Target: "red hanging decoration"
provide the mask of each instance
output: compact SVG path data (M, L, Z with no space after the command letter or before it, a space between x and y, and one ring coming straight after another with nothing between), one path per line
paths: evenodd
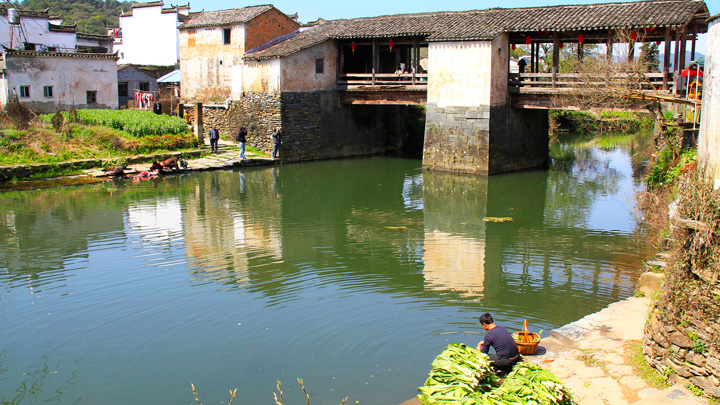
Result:
M356 45L354 41L351 44L351 49L353 54L354 54L356 49Z
M516 44L512 44L511 46L512 50L515 50L516 48Z
M564 43L562 42L559 43L559 47L561 50L564 46Z
M530 36L526 36L526 45L530 45L531 43L531 38Z
M637 33L635 32L631 32L630 37L631 40L634 41L637 39Z
M578 35L578 42L582 44L584 41L584 36L582 33Z
M659 46L661 42L662 41L657 40L659 41L656 41L656 45L658 45Z
M389 47L392 52L393 46L393 41L392 38L389 42Z

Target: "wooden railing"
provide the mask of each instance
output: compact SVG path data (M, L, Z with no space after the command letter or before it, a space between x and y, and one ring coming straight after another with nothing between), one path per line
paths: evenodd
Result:
M422 86L426 87L428 82L428 74L415 74L411 73L405 74L384 73L366 74L354 73L352 74L345 74L339 75L337 83L340 85L355 86Z
M509 73L509 90L513 93L544 93L561 92L578 88L586 88L594 86L611 86L615 84L619 87L626 85L630 77L626 74L618 74L607 80L607 78L599 76L592 76L580 73ZM645 73L645 80L632 80L642 86L642 90L653 91L663 91L663 73ZM673 82L671 79L668 83L669 88L666 92L672 92Z

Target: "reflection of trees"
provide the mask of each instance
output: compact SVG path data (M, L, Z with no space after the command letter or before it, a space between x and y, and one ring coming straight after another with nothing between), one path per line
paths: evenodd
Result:
M123 232L123 221L122 212L116 209L124 203L114 198L105 185L63 188L5 193L0 196L0 242L4 246L0 251L0 266L6 268L12 279L25 279L34 287L42 286L41 275L46 270L62 270L67 259L87 250L89 241L105 237L115 232Z

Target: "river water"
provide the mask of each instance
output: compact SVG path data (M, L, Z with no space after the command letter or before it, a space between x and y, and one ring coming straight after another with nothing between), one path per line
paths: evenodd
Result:
M519 330L525 318L533 331L549 331L632 295L646 247L640 241L633 195L640 185L637 175L647 158L644 138L628 135L592 140L571 138L551 143L552 168L484 178L422 171L419 161L385 157L317 162L242 170L195 173L148 181L110 181L102 184L0 193L0 404L118 404L193 404L192 382L203 404L228 403L230 389L238 388L238 404L271 404L279 379L287 405L306 403L296 378L302 378L313 405L338 404L348 395L348 404L397 404L414 396L430 370L430 362L451 341L475 345L485 334L475 318L486 311L511 330ZM487 217L512 217L513 221L498 223L483 221Z

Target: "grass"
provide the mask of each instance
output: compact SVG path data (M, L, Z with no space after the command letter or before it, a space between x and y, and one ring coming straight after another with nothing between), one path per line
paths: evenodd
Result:
M0 165L16 165L42 163L55 163L83 159L115 159L126 156L193 149L197 147L197 139L189 132L177 134L149 135L138 138L120 130L99 126L90 126L82 124L69 124L64 132L58 134L48 125L36 124L25 130L5 129L0 128Z
M638 341L631 346L631 362L636 374L652 387L659 389L665 389L669 386L664 377L646 363L643 351L642 342Z

